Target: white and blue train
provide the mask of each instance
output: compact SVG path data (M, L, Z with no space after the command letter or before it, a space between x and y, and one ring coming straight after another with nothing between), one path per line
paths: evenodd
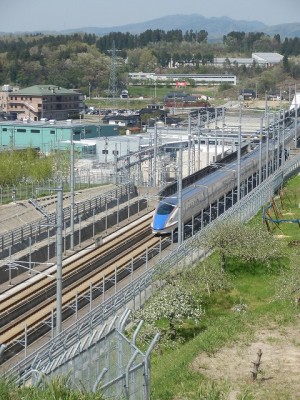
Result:
M202 210L207 210L212 205L222 199L226 202L224 197L235 190L237 186L237 176L238 170L237 161L229 163L209 174L203 177L189 186L182 189L181 212L182 224L185 224L200 214ZM273 139L269 141L268 157L266 143L262 143L262 152L259 145L241 158L240 175L240 183L247 186L252 185L252 188L247 187L246 193L257 185L259 181L259 172L263 180L266 173L266 164L268 161L268 171L271 172L274 168L275 159L278 147L280 148L280 163L282 155L282 144L279 146ZM158 235L169 234L178 228L179 207L178 191L172 195L161 199L155 210L151 224L152 232ZM285 143L291 140L294 131L290 130L290 132L286 131ZM260 173L260 166L262 169Z
M231 191L236 187L237 177L237 162L228 164L224 168L218 169L190 185L182 189L181 212L182 223L185 224L190 221L199 214L202 210L206 210L209 206L217 201L223 196ZM153 234L169 234L178 227L179 209L179 204L178 191L172 195L164 198L159 203L155 210L151 224ZM253 154L249 153L243 160L244 167L248 173L250 167L254 174L258 166L254 161ZM244 166L248 160L248 167ZM245 177L246 171L241 174Z

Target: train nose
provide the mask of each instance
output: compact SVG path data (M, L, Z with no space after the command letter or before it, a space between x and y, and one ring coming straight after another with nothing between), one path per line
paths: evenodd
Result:
M154 230L160 230L165 228L167 221L169 217L169 215L156 215L153 220L153 225L152 225Z

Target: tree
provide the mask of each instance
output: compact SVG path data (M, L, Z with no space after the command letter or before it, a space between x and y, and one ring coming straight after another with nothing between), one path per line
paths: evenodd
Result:
M273 259L278 259L284 255L284 247L279 240L275 238L265 229L261 226L255 225L249 225L236 221L221 221L214 224L212 228L207 231L199 240L199 245L207 251L215 251L220 257L220 264L222 272L226 270L226 259L229 257L236 258L248 263L255 262L268 262Z
M180 274L184 286L194 293L196 293L199 298L201 298L206 295L210 296L214 292L221 290L227 290L231 287L231 283L230 279L228 275L223 273L215 262L212 258L209 257L204 260L201 260L195 267L191 267L187 269L183 270L182 274Z
M276 85L276 80L272 72L268 70L269 71L264 71L261 75L258 81L258 90L263 93L272 90Z
M39 154L32 148L28 148L27 150L15 151L12 149L2 152L0 156L0 185L11 184L28 180L34 181L47 179L52 176L53 164L52 156L41 158Z
M275 291L276 293L274 297L275 300L288 301L298 306L300 302L300 269L299 254L299 250L293 253L290 259L289 266L281 270L281 272L278 281L277 280Z
M129 50L127 54L128 54L128 65L131 70L135 70L149 72L154 71L154 70L157 65L157 59L152 53L150 50L137 48L138 49Z
M136 321L143 319L142 320L152 327L160 320L165 318L168 322L168 327L167 334L170 334L170 339L175 339L177 335L177 327L180 327L186 319L190 319L198 324L203 313L200 302L196 298L194 294L188 289L182 286L179 281L175 280L175 282L167 282L162 289L158 292L145 304L143 308L137 311L134 316Z
M289 71L290 73L290 67L288 58L285 54L282 61L283 65L283 68L284 72L288 73Z

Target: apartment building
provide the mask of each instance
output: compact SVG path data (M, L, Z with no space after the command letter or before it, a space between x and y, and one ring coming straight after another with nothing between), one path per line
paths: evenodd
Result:
M73 118L83 111L84 107L83 100L83 94L71 89L67 89L54 85L36 85L26 88L20 89L15 91L5 90L0 93L0 105L5 113L16 113L18 121L19 120L37 121L41 119L56 120L63 120Z

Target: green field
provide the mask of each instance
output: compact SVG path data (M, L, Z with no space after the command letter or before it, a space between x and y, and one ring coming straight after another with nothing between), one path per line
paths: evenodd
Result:
M299 311L294 302L287 297L277 298L283 287L284 279L295 279L295 275L290 275L289 266L299 268L299 255L300 229L299 224L286 222L278 224L270 223L272 234L288 244L294 241L299 245L288 246L283 259L270 265L259 264L250 266L233 259L227 271L228 276L232 283L231 290L217 291L210 297L203 298L205 315L193 338L180 345L174 350L165 350L162 354L153 356L152 367L152 400L235 399L284 400L299 399L300 388L298 383L299 379L300 365L296 360L300 355L300 340L298 334L300 326ZM300 218L300 176L298 175L289 181L280 201L278 196L275 201L285 219L293 219ZM253 381L251 371L260 347L262 351L262 361L257 380ZM262 222L262 212L250 224ZM296 281L295 287L300 289L300 276ZM195 327L186 325L187 331Z
M299 312L300 285L299 260L300 226L296 223L284 222L279 224L270 223L269 227L273 235L280 241L283 252L278 258L269 263L257 262L247 263L233 257L229 260L223 282L219 288L206 293L199 290L200 300L205 311L198 326L187 319L177 331L177 339L165 346L159 344L151 357L151 400L255 400L299 400L300 386L300 344L299 331L300 327ZM0 382L0 400L33 400L37 399L84 400L101 400L102 396L70 391L62 379L42 388L16 388L12 383ZM273 210L277 209L285 219L300 219L300 175L290 179L281 195L275 198ZM259 366L256 380L252 376L253 366L259 350L262 351L262 362ZM217 272L219 260L215 252L207 261ZM262 224L262 211L251 221L249 225ZM157 325L163 331L167 325L163 318ZM194 283L202 282L198 276L194 276ZM267 235L267 226L263 225Z
M162 104L166 94L170 92L182 92L195 95L200 94L206 96L213 97L212 104L218 105L221 100L216 98L217 91L216 87L211 86L199 87L187 87L183 90L175 87L162 87L151 85L144 85L138 86L129 86L129 99L122 99L118 97L114 99L110 98L98 98L87 99L85 102L88 107L90 106L107 109L114 108L120 108L137 109L145 107L149 104Z

